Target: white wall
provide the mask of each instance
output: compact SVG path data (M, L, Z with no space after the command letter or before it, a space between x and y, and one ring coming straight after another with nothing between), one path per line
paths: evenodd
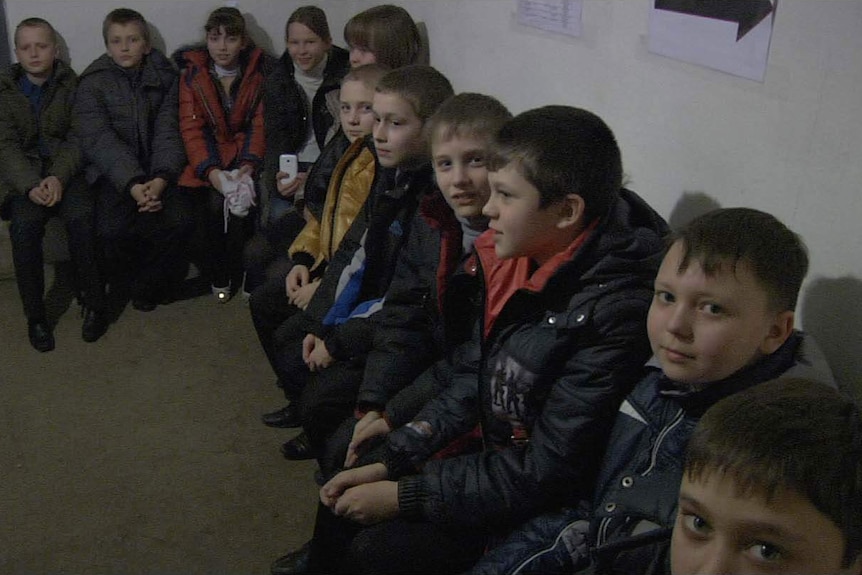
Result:
M590 109L605 118L618 136L631 186L675 224L705 205L748 206L770 211L803 236L810 249L812 268L802 296L799 325L817 337L841 379L862 389L862 235L859 231L862 207L862 4L856 0L781 0L777 11L766 79L762 84L651 54L646 49L647 19L651 0L585 0L583 37L572 38L523 27L514 22L515 0L395 0L428 26L432 63L450 78L457 91L478 91L497 96L515 113L547 103L571 104ZM115 7L130 5L150 19L169 52L184 43L200 39L207 12L225 2L206 0L138 0L126 3L107 0L6 0L9 25L34 14L53 22L68 44L73 67L80 71L103 50L100 34L101 17ZM239 0L238 7L253 18L259 44L280 53L283 48L283 25L291 10L305 2ZM317 1L328 13L335 40L340 43L343 24L353 13L381 2L355 0Z

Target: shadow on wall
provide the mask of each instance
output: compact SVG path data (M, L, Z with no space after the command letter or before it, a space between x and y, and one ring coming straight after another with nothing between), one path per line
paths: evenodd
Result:
M722 207L717 201L702 191L684 191L682 196L674 207L670 215L668 222L672 230L677 230L687 225L690 221L699 216Z
M852 394L858 402L862 402L862 338L859 333L862 322L862 309L858 306L862 298L862 283L859 279L847 276L839 278L818 278L811 283L803 295L803 305L802 324L806 332L812 334L823 351L841 388Z

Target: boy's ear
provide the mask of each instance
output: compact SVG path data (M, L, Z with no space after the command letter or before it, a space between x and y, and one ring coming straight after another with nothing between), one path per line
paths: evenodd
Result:
M562 200L558 206L559 214L559 220L557 226L560 229L572 226L581 226L584 218L585 203L582 197L577 194L567 194Z
M775 315L773 322L766 337L761 344L761 352L767 355L776 351L783 344L793 331L795 313L791 310L785 310Z

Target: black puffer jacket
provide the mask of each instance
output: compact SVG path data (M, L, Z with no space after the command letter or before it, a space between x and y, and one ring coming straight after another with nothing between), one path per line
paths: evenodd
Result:
M478 317L477 306L478 280L475 275L475 259L463 254L461 225L439 191L434 190L423 198L411 229L407 244L402 251L382 309L370 319L374 322L374 346L368 356L363 380L357 399L357 406L362 411L383 409L391 398L413 382L433 362L445 357L442 364L430 373L424 374L411 395L402 396L398 404L387 407L387 413L393 425L407 423L402 418L409 402L421 401L410 396L429 399L448 382L443 374L457 347L469 339L474 321Z
M8 194L25 194L38 185L45 176L52 175L58 177L64 186L79 172L82 162L79 148L69 141L72 114L71 110L76 83L76 75L66 64L57 60L50 80L43 87L40 116L37 122L28 99L17 85L25 71L17 63L0 72L0 178L0 206ZM41 156L47 152L47 159Z
M308 110L306 95L295 79L293 62L286 50L268 75L265 88L264 112L266 139L266 151L262 183L267 190L275 194L275 174L278 170L280 154L297 153L308 137ZM327 63L323 73L323 81L310 104L312 118L311 122L319 148L324 149L328 132L338 118L333 116L327 106L327 94L339 89L341 80L350 68L349 53L341 47L333 46L329 51Z
M652 282L661 261L666 224L656 212L633 193L624 189L605 217L564 254L534 271L525 258L499 261L494 254L493 234L483 234L476 242L486 294L498 293L513 282L521 286L504 301L486 296L484 338L474 342L474 359L481 358L479 372L459 366L449 387L422 410L412 423L389 434L384 458L391 477L399 479L399 508L404 517L420 517L437 523L484 528L508 528L545 510L590 496L615 412L650 353L645 322L652 295ZM430 461L429 456L481 423L485 451ZM489 320L488 310L499 310L495 320Z
M178 73L170 61L158 50L152 49L138 70L128 71L116 65L106 53L98 58L81 74L73 109L73 132L81 147L87 163L87 181L92 184L101 176L106 176L117 190L126 191L132 184L160 176L174 184L186 164L186 156L178 125Z

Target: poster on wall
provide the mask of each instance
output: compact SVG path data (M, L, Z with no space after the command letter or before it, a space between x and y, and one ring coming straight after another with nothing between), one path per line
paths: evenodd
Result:
M764 81L775 13L778 0L650 0L654 3L650 10L648 48L653 53L704 66L760 82Z
M543 30L577 37L581 35L581 28L582 0L518 0L517 7L517 20L519 24L534 27Z

